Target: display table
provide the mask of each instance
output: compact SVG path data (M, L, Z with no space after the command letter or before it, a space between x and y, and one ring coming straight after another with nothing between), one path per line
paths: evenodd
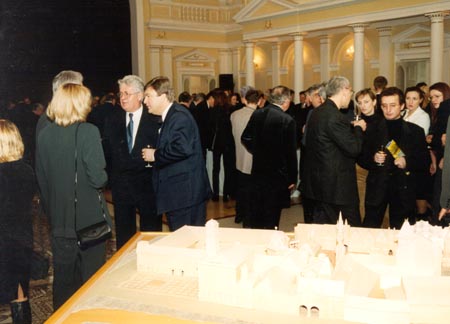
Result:
M185 226L173 233L138 233L119 251L65 304L49 319L48 323L237 323L377 323L447 323L450 316L450 277L441 275L441 265L445 266L441 246L448 231L419 223L413 228L408 224L400 231L348 227L340 220L337 225L297 224L294 235L272 230L219 228L217 221L211 220L203 227Z
M158 293L158 283L153 280L152 287L148 287L149 281L145 280L145 274L138 274L136 270L136 255L135 250L137 242L141 240L154 240L169 233L138 233L124 246L86 283L59 309L45 323L157 323L287 323L298 322L298 316L293 316L215 304L198 301L197 296L182 295L165 289L162 294ZM301 323L326 323L317 319L304 318ZM143 281L133 282L133 278L144 277ZM342 320L337 320L333 323L350 323ZM137 287L132 287L135 282Z

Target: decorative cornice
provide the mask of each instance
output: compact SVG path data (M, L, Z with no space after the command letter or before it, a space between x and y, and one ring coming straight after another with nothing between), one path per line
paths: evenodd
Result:
M187 24L183 22L172 20L157 19L153 19L145 24L148 29L160 29L174 31L183 31L200 32L205 34L209 33L214 34L225 34L238 32L242 31L242 26L237 24L221 24L199 23L191 23Z
M183 47L192 48L206 48L227 49L236 47L243 46L242 42L239 41L226 43L224 42L213 42L185 41L175 40L157 39L151 39L148 47L157 46Z

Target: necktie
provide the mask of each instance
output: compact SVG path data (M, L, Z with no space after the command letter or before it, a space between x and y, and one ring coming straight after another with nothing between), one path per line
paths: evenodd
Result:
M129 116L130 120L127 127L127 141L129 152L131 153L133 145L133 129L134 123L132 117L133 119L133 113L129 113Z

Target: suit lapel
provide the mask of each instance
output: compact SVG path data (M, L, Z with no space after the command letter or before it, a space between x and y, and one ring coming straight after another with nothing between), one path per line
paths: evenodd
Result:
M165 119L161 126L158 137L157 142L157 147L159 147L160 143L161 136L163 135L164 128L166 124L167 123L169 122L171 118L175 111L176 107L173 103L172 104L169 109Z

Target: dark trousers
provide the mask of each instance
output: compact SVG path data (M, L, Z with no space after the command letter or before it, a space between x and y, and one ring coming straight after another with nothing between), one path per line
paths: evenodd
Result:
M390 228L400 229L403 224L405 219L407 219L411 216L415 216L416 201L415 188L415 179L403 174L398 173L395 175L390 175L388 179L386 188L380 188L379 194L382 196L379 203L368 204L366 198L365 211L365 215L363 223L363 227L380 228L382 224L387 205L389 205L389 223Z
M213 166L212 175L213 189L214 195L219 195L220 189L219 177L220 173L221 165L221 158L223 154L224 175L223 196L235 196L235 177L236 179L235 159L234 154L227 150L225 151L215 150L211 153L213 153Z
M178 209L179 210L170 211L166 212L166 215L170 231L174 231L180 228L185 225L198 226L204 226L206 222L206 203L205 201L198 204L184 208Z
M237 171L238 177L238 182L236 198L236 203L235 207L236 211L236 220L242 220L244 228L250 228L250 221L254 212L253 202L254 198L254 192L253 183L251 175L247 174Z
M254 183L254 197L253 201L254 207L254 211L251 216L250 222L250 227L256 229L271 229L278 228L281 214L282 208L289 207L290 198L289 191L284 185L276 182L276 181L257 179L257 177L253 177Z
M52 237L53 264L54 268L53 293L53 307L55 311L71 297L105 262L106 254L106 244L102 243L83 251L77 247L76 239L58 238Z
M309 224L314 223L314 216L313 218L314 212L314 200L306 197L305 198L302 194L302 202L304 219L304 223Z
M359 208L359 204L340 205L319 201L315 201L314 211L314 215L313 217L314 223L321 224L336 224L339 218L339 213L342 213L343 220L347 220L350 226L361 226L361 221Z
M136 210L139 210L140 220L140 231L162 231L162 216L156 214L156 207L153 201L153 198L149 196L147 199L141 199L135 203L115 202L114 205L114 216L116 235L116 242L117 250L121 248L136 232Z

